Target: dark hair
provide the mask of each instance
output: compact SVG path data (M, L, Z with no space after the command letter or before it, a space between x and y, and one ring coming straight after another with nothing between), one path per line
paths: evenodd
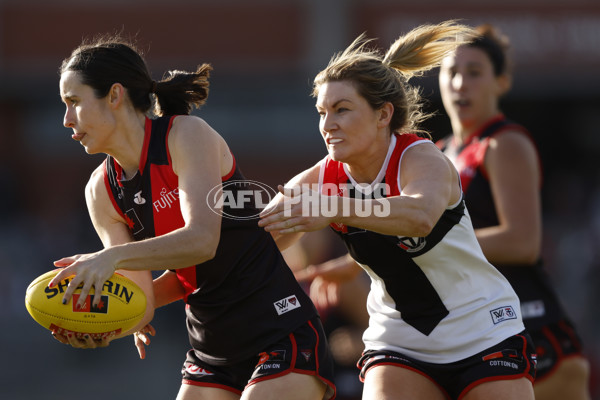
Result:
M510 45L508 38L500 33L498 29L489 24L484 24L475 28L478 34L478 35L472 42L467 44L468 47L472 47L480 49L486 53L492 64L495 76L498 76L510 72L510 67L508 57L508 52Z
M208 64L201 64L194 73L175 70L167 72L161 81L157 82L152 79L147 66L139 50L131 43L116 34L115 36L105 36L89 41L85 41L78 47L62 62L59 72L76 71L84 84L92 87L98 98L106 97L114 83L119 83L124 86L135 109L144 113L148 113L152 107L153 101L151 94L157 96L153 111L157 115L174 115L189 114L194 107L199 108L205 103L208 96L209 86L208 80L212 67Z

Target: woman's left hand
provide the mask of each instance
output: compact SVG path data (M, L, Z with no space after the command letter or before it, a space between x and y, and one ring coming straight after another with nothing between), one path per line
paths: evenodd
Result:
M74 332L56 331L52 331L53 337L60 342L71 346L75 348L84 349L91 349L103 347L107 347L114 338L116 337L115 334L103 335L97 338L93 338L90 334L86 334L82 335Z
M332 204L337 201L335 197L324 196L304 185L290 188L285 188L280 185L278 187L279 193L272 203L261 212L260 217L259 225L269 232L284 234L315 231L323 228L330 224L336 215L337 207Z
M64 267L52 280L49 284L49 287L53 287L66 278L72 277L63 297L63 304L67 304L71 298L75 290L82 285L77 304L78 309L83 307L87 299L90 289L94 287L94 296L92 304L97 305L101 299L101 294L104 283L115 273L115 262L108 257L107 249L94 253L79 255L63 258L54 262L55 267Z
M140 359L144 359L146 355L146 351L145 346L150 345L151 341L149 335L155 336L156 332L154 327L148 323L144 328L140 329L140 331L134 333L134 343L139 353Z

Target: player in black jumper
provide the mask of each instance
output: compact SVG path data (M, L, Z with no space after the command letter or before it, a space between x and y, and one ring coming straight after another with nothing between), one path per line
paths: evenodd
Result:
M511 88L511 78L507 56L508 40L489 24L476 28L481 35L470 43L459 47L456 53L444 59L440 68L439 83L443 102L454 133L437 143L458 168L466 201L477 238L485 255L509 280L520 298L524 323L537 348L537 373L534 388L537 400L567 399L589 399L587 384L589 368L581 352L581 346L575 330L565 313L542 265L541 256L542 226L540 192L542 176L539 157L534 143L524 127L507 119L499 109L499 99Z
M171 71L159 82L153 81L144 60L131 44L115 36L79 46L61 65L60 94L66 106L64 126L73 130L72 138L80 142L88 154L107 153L107 158L93 173L86 188L86 198L91 219L105 247L96 253L75 255L56 261L54 265L64 268L49 285L74 274L63 300L69 302L75 288L82 283L81 299L85 298L91 287L100 288L116 270L137 272L141 281L149 282L151 270L166 270L146 293L156 308L182 298L185 302L191 348L182 370L183 382L177 399L327 399L335 397L332 374L333 366L320 320L313 304L295 280L270 234L257 226L258 210L252 202L213 204L214 198L237 198L238 190L246 190L248 185L224 139L200 118L188 115L193 108L203 105L208 95L210 65L204 63L194 72ZM135 334L136 345L142 357L150 326ZM96 347L95 341L60 337L62 341L77 347ZM156 119L148 118L154 97Z

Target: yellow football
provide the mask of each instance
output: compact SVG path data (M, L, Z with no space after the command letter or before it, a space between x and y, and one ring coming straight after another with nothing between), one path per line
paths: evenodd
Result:
M92 306L94 288L91 289L83 307L77 309L76 305L81 291L81 285L75 291L71 300L66 305L62 303L62 297L72 277L64 279L52 288L47 285L60 270L56 269L45 273L34 280L27 288L25 299L26 308L34 320L47 329L63 334L73 333L78 337L88 334L95 339L105 337L112 334L117 335L132 328L143 318L146 307L146 296L140 287L127 277L116 273L104 284L101 295L101 300L96 307Z

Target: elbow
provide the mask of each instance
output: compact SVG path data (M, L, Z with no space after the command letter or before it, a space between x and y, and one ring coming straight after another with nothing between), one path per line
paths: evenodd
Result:
M537 245L534 243L530 243L530 246L524 245L520 252L520 257L521 263L528 265L534 264L539 260L541 250L539 245Z
M515 261L520 264L531 265L536 263L540 257L541 251L542 233L541 235L541 230L521 229L522 230L513 231L514 233L512 236L513 240L509 242L514 250L516 260Z
M216 255L219 241L212 238L208 238L202 237L195 240L195 244L192 248L191 252L191 256L194 260L193 264L199 264L213 259Z
M423 213L421 216L412 220L411 225L411 232L410 236L419 237L424 237L429 235L433 230L438 220L434 220L428 216Z

